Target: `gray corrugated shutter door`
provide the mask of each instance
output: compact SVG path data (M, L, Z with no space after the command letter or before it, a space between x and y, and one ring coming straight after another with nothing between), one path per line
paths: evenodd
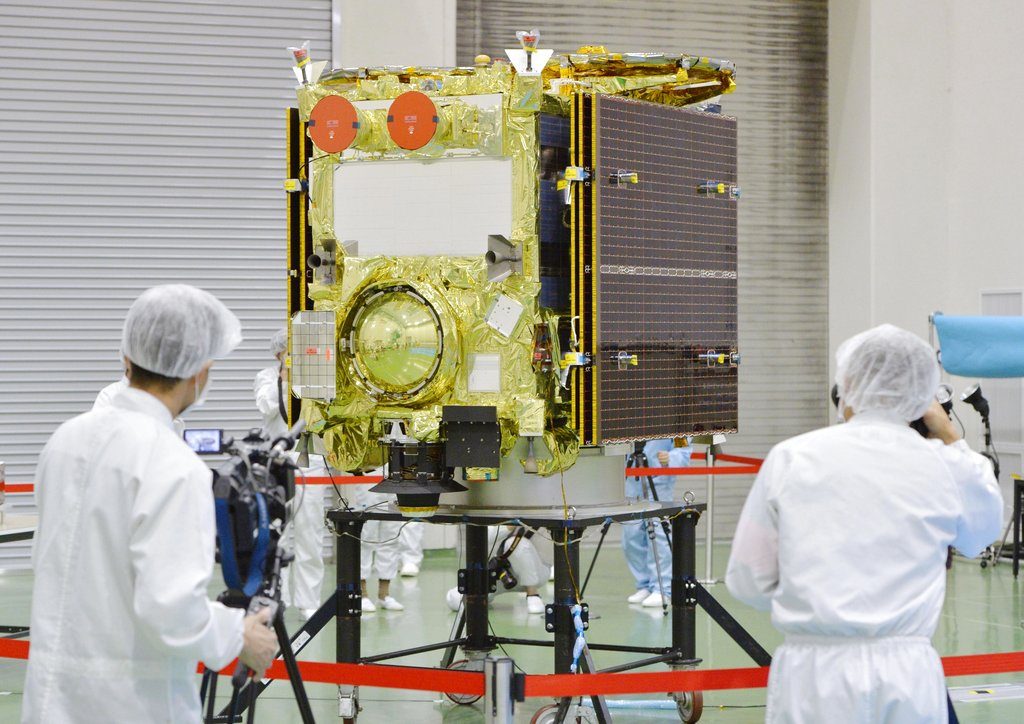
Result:
M266 347L273 331L284 323L284 107L295 104L292 61L285 48L310 38L316 58L330 58L330 0L221 0L163 1L43 0L29 3L6 0L0 6L0 394L0 458L8 462L8 481L32 481L38 452L60 422L89 408L99 389L121 376L118 352L121 325L128 305L144 288L160 283L192 283L217 295L241 318L246 339L238 351L215 367L207 406L186 416L190 425L224 427L236 434L258 424L251 387L255 372L273 362ZM27 546L3 546L0 567L22 563ZM11 496L13 513L31 509L29 496Z
M603 45L615 51L682 51L736 61L738 90L723 99L724 112L739 118L739 178L743 193L739 208L739 333L743 362L740 369L740 433L726 442L725 453L763 455L778 441L825 424L823 399L827 393L827 216L825 187L827 158L827 2L823 0L734 0L730 2L643 0L627 3L611 0L491 2L465 0L459 3L457 38L459 64L471 64L477 52L504 58L503 48L518 47L514 31L539 28L542 46L570 52L582 45ZM748 477L721 477L716 484L716 536L730 538L752 479ZM694 489L703 500L704 478L681 478L679 488Z

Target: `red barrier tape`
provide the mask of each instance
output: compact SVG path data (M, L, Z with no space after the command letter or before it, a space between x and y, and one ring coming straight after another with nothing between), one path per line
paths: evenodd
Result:
M676 672L595 674L530 675L525 677L525 697L551 697L618 694L663 693L674 691L696 691L759 688L767 686L769 668L760 668L680 671Z
M304 476L296 475L295 480L296 484L317 485L330 485L334 484L341 485L370 484L376 484L383 481L383 476L334 476L333 478L328 476Z
M27 659L29 652L29 642L26 640L16 640L0 638L0 658L17 659Z
M484 695L484 680L481 672L444 670L434 668L365 664L347 664L299 661L298 666L304 683L341 684L382 688L438 692L442 691L455 694ZM276 660L262 678L285 681L289 678L283 660ZM237 659L217 673L229 676L234 675ZM200 664L196 673L202 673L206 669Z
M319 485L329 485L334 484L341 485L374 484L382 482L383 476L363 476L340 475L332 477L308 476L296 476L296 484ZM34 483L7 483L6 488L6 493L34 493Z
M675 476L682 475L707 476L711 470L715 476L724 475L749 475L758 473L763 461L757 458L720 454L715 457L718 461L737 463L737 466L727 466L672 468L664 467L626 468L625 477L671 475ZM310 485L341 485L376 484L383 481L383 476L338 475L333 477L327 476L296 476L296 483ZM34 492L34 483L6 483L6 493L25 494ZM692 453L691 460L706 460L706 453Z
M642 476L640 477L650 476L654 477L666 475L679 476L683 475L700 476L707 476L712 474L717 477L723 475L746 475L757 474L760 469L759 465L746 465L740 466L687 467L683 468L657 467L633 468L626 468L626 477Z
M636 673L562 675L526 675L525 680L526 697L551 697L597 695L658 693L677 691L701 691L758 688L767 686L769 668L747 668ZM480 672L452 671L417 667L368 664L344 664L300 661L298 665L303 679L306 683L344 684L357 686L479 695L484 693L484 678ZM1017 652L954 656L942 658L946 677L1024 672L1024 651ZM28 659L29 641L0 639L0 658ZM267 673L267 678L281 680L288 678L283 661L278 660ZM235 668L233 663L220 672L229 676Z

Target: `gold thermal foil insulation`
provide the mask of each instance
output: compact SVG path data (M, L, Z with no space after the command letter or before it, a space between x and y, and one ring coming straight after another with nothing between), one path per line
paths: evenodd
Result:
M553 58L538 77L519 77L506 61L473 68L392 67L336 69L297 89L300 116L305 122L318 100L337 94L357 105L359 129L349 149L331 156L316 149L303 172L309 180L309 213L314 249L346 237L344 218L334 218L334 171L339 163L430 163L432 158L479 154L508 157L512 161L511 244L522 256L522 271L492 283L484 257L353 256L337 243L334 282L309 288L315 309L336 312L339 339L336 398L329 403L304 401L302 408L310 430L320 436L330 464L340 470L368 470L382 465L380 438L386 421L405 420L407 433L420 440L436 441L444 405L485 405L497 408L503 456L510 454L519 435L541 436L548 455L537 460L542 477L571 468L579 455L580 439L571 422L572 395L558 383L558 365L546 372L536 370L533 359L535 326L546 325L558 360L558 317L539 307L539 163L538 112L568 115L574 92L625 95L664 104L685 105L730 91L734 85L731 63L679 55L615 54L593 46L580 53ZM387 130L387 105L410 90L426 94L437 108L437 130L429 143L413 152L398 148ZM470 361L479 355L498 360L498 391L469 391ZM381 313L376 307L360 312L374 291L405 287L431 309L430 315L408 300ZM488 324L488 313L501 294L522 307L521 318L507 337ZM389 314L438 325L438 335L393 335L385 318ZM352 323L376 325L368 334L353 337ZM500 100L489 108L469 96L499 95ZM358 370L351 354L355 343L366 358ZM402 362L411 349L425 358ZM396 199L394 213L403 213L403 199Z

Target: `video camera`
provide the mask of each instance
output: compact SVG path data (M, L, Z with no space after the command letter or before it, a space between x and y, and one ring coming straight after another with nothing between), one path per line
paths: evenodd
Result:
M952 388L946 384L940 384L936 392L935 399L941 406L947 415L951 415L953 404L952 398L953 394ZM922 417L911 422L910 426L924 437L929 437L929 431ZM834 384L831 389L830 395L834 406L838 409L840 400L838 390L838 385Z
M278 545L288 520L288 503L295 495L295 465L286 454L304 428L301 422L285 435L268 441L258 428L251 430L242 441L235 441L217 429L189 429L184 432L184 439L195 452L202 455L226 454L230 457L212 472L217 530L217 554L228 589L222 597L224 604L247 608L249 600L258 594L275 596L278 592L274 572L289 561L279 555Z
M217 599L227 606L246 609L249 615L270 608L269 625L275 631L304 722L313 722L312 716L283 621L281 601L281 570L292 558L279 544L288 522L289 513L288 502L295 496L295 464L288 455L306 425L302 420L283 436L268 441L258 429L252 429L240 443L225 437L221 429L186 429L184 439L197 454L226 454L230 457L212 472L217 534L217 554L227 588ZM241 690L251 673L243 663L239 662L232 678L233 690L228 721L236 721ZM205 701L209 690L207 721L213 721L216 671L206 670L200 697ZM256 688L250 683L250 722L254 713Z

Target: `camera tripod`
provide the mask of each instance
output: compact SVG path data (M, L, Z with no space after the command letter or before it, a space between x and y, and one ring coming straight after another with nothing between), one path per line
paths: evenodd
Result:
M277 637L280 655L284 662L303 724L315 724L307 694L297 664L295 654L284 621L284 607L281 600L280 577L283 553L280 547L275 551L272 568L259 594L246 597L241 591L227 590L218 597L218 601L229 607L245 609L248 614L254 614L268 607L272 609L272 626ZM232 678L232 694L230 702L219 714L214 714L218 672L208 669L204 671L200 694L201 705L205 705L204 724L234 724L241 721L242 714L249 712L246 721L251 724L255 721L256 699L265 685L250 677L251 673L240 661Z
M668 602L664 589L662 581L661 563L657 552L655 523L653 518L647 518L645 523L648 539L651 546L651 552L654 558L659 590L661 596L663 616L668 614ZM649 461L644 451L645 441L636 441L634 445L634 451L626 459L626 468L649 468ZM652 475L645 477L644 499L649 495L654 502L660 503ZM668 544L669 550L673 549L669 522L663 518L660 521L662 531Z

